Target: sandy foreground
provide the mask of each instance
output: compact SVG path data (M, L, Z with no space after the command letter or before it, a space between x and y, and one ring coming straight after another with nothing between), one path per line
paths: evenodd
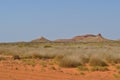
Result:
M112 67L110 67L110 71L103 71L105 72L99 71L94 71L96 72L90 71L80 71L76 69L78 68L62 68L56 65L52 64L51 64L49 60L44 61L45 62L48 64L44 65L43 65L39 63L37 62L44 62L42 61L40 61L36 60L36 63L38 63L34 66L28 65L18 60L7 60L3 61L0 61L0 80L120 80L120 79L119 75L115 75L117 74L117 70Z

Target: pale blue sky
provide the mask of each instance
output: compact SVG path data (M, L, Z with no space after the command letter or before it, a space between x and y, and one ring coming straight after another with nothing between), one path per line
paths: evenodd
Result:
M105 37L109 38L110 39L116 39L120 38L120 0L0 0L0 42L28 41L29 41L38 37L43 36L51 40L54 40L60 38L70 38L77 35L90 34L96 34L100 33Z

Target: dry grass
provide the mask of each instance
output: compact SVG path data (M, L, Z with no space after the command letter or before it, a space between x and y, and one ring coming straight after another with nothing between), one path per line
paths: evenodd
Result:
M83 65L90 64L92 66L105 66L115 64L119 64L120 62L120 46L117 44L120 44L120 43L114 42L116 43L109 42L111 43L77 43L79 44L73 43L37 43L23 43L5 44L0 44L0 55L13 55L13 58L16 59L48 59L54 59L60 66L67 67L77 67ZM50 45L46 47L45 47L46 45Z
M103 58L98 55L97 56L93 55L90 57L90 58L89 62L90 66L108 66L108 64L103 60L105 59L101 59Z
M91 68L91 71L109 71L109 69L107 67L95 66Z
M73 56L70 55L66 55L68 56L64 56L60 61L59 59L59 65L63 67L76 67L82 65L80 61L80 58L77 56L71 55Z
M78 66L78 68L77 66L78 70L83 71L89 71L89 69L87 67L83 66Z

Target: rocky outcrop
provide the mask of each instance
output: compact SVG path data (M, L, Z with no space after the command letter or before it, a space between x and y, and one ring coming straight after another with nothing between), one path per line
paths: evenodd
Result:
M31 41L32 42L52 42L44 37L42 37Z
M110 40L103 37L102 36L101 34L96 35L90 34L85 34L87 35L76 36L71 39L59 39L54 41L57 42L101 42L108 41Z

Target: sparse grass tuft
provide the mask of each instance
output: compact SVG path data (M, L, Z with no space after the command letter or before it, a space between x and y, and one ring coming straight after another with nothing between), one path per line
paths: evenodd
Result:
M55 70L57 69L53 66L51 66L50 69Z
M42 57L42 55L40 54L34 54L36 53L32 54L31 53L31 57L34 59L41 59Z
M77 66L78 70L83 71L89 71L89 69L87 67L83 66L78 66L78 68Z
M80 72L80 75L85 75L85 73L84 72Z
M117 68L116 69L120 70L120 65L115 67Z
M0 57L0 61L5 60L7 59L4 57Z
M91 71L109 71L109 69L107 67L95 66L91 68Z
M120 78L120 75L118 74L114 74L112 75L116 78Z
M47 67L47 63L43 61L39 64L43 67Z
M24 63L28 65L30 65L34 67L36 64L34 60L23 60Z
M53 46L49 45L45 45L44 48L51 48Z

